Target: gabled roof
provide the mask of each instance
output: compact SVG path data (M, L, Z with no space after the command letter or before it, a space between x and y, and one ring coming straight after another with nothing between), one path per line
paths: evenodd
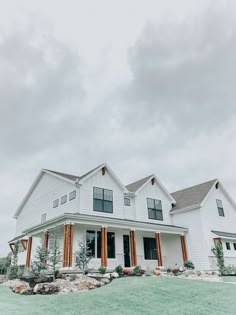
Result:
M150 179L154 176L152 175L150 175L146 177L132 183L126 186L126 189L131 192L135 192L134 193L140 188Z
M47 169L44 170L54 174L58 175L62 177L70 180L75 181L75 180L81 178L78 176L65 173L63 173Z
M190 208L200 206L205 199L212 188L219 181L216 179L207 182L190 187L182 190L171 193L172 197L176 200L176 206L169 212L174 212L181 209Z

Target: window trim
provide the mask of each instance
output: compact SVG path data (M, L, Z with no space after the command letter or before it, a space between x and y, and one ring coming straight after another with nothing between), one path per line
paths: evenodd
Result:
M54 200L53 203L53 208L57 208L59 205L59 198L58 198Z
M69 193L69 201L76 199L76 190L72 191ZM72 198L71 195L72 195ZM73 195L72 194L73 194Z
M225 242L226 247L227 248L225 249L230 251L231 250L231 246L230 242Z
M143 237L143 244L144 256L144 260L157 260L157 253L156 242L155 238L149 237ZM153 240L151 241L155 244L154 248L151 253L152 258L146 258L145 245L145 240L150 240L148 241ZM156 254L154 255L153 256L153 252L154 250Z
M105 213L109 213L112 214L113 212L113 190L108 189L94 186L93 189L93 211ZM102 191L103 199L99 199L94 197L94 193L95 189L101 189ZM104 201L107 201L112 203L112 209L111 213L110 211L105 211L104 208L104 203L105 205ZM102 206L103 210L99 210L95 209L95 205L94 200L101 200L102 202ZM104 193L105 191L109 191L112 192L112 201L104 199Z
M131 202L130 198L126 197L124 197L124 205L127 206L131 206ZM128 205L126 202L128 199Z
M66 203L67 203L67 193L65 196L64 194L61 198L61 205L62 205ZM62 201L63 198L65 198L65 201Z
M148 218L152 220L164 221L163 214L162 202L161 200L147 197L147 206L148 214ZM154 202L154 208L149 208L148 201L151 200ZM156 201L159 202L160 202L161 208L162 209L156 209L155 206ZM148 210L152 210L155 211L155 218L151 218L150 215L150 211ZM161 219L157 218L157 214L158 212L161 213Z
M85 234L86 244L87 242L87 232L94 232L95 234L95 240L94 244L95 248L94 252L94 256L92 256L92 259L101 259L101 231L99 230L95 230L87 229L85 230ZM107 231L107 234L114 234L114 257L110 258L109 256L108 247L108 236L107 239L107 258L110 259L116 259L116 233L112 231ZM98 250L98 246L100 242L100 250ZM98 243L98 239L100 236L100 240ZM98 256L98 252L100 253Z
M224 208L222 200L218 199L216 199L216 202L219 216L224 217L225 217ZM222 208L221 205L220 207L218 203L219 201L222 205ZM220 212L221 210L222 212L223 213Z

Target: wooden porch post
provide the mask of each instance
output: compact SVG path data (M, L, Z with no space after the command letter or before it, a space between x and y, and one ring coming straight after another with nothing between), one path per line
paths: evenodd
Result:
M64 227L64 238L63 257L63 267L70 267L72 266L73 250L73 225L71 224L65 224Z
M49 234L47 230L44 234L44 238L43 245L47 254L48 251L48 248ZM47 261L45 258L45 263L47 263Z
M27 245L27 249L26 264L26 268L29 268L30 266L31 259L32 245L32 237L29 237Z
M183 262L187 261L188 257L187 255L187 251L185 237L184 235L180 235L181 247L182 248Z
M130 232L130 242L131 258L131 266L137 266L137 261L136 246L135 232L136 231L132 230Z
M162 253L161 246L161 242L160 233L158 232L159 233L155 233L156 239L156 246L157 254L158 266L163 266Z
M107 267L107 229L106 227L102 227L101 230L101 266L103 267Z

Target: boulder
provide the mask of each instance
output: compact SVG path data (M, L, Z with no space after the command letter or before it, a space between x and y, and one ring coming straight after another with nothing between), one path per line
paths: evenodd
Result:
M40 294L44 295L58 293L59 291L59 287L57 283L38 283L40 284L36 284L33 290L34 294Z
M27 288L23 290L19 293L22 295L33 295L34 294L33 289L34 288Z
M161 272L158 268L154 268L153 270L153 274L157 276L160 276Z
M117 272L113 272L111 275L111 277L115 279L119 277L119 274Z
M22 282L18 279L13 279L15 280L9 280L3 283L2 285L3 285L11 289L13 289L16 285L17 283Z
M17 282L13 288L12 287L13 292L18 293L22 294L21 293L21 292L27 289L30 289L30 287L28 283L26 282L20 281L22 282Z

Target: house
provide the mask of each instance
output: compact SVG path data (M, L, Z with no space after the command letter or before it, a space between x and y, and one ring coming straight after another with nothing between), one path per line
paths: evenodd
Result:
M8 243L13 251L15 241L20 241L20 250L18 264L29 267L34 257L36 247L42 243L49 249L56 236L60 246L63 258L62 265L65 271L75 267L74 251L78 250L78 241L87 241L93 257L88 267L98 269L101 265L113 270L118 264L126 267L140 265L144 268L152 268L156 266L173 267L182 265L188 259L192 260L196 268L207 270L216 268L216 263L211 251L215 241L223 244L226 263L231 264L236 264L236 205L223 186L217 179L170 194L156 175L152 175L125 186L107 164L103 164L81 176L67 174L45 169L41 171L15 213L16 223L16 230L15 237Z

